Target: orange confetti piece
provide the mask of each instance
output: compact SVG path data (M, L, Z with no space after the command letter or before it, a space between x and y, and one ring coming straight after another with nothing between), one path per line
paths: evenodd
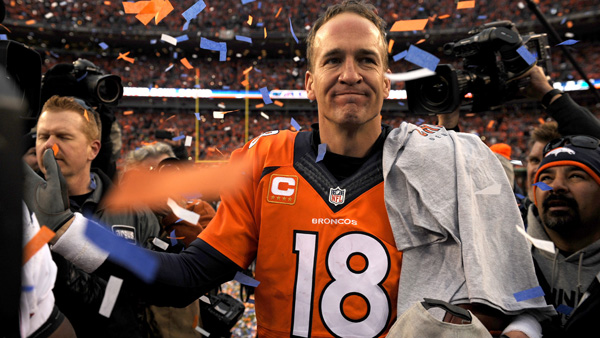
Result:
M264 28L264 37L266 40L267 36L267 30L265 26Z
M11 33L11 30L2 24L0 24L0 27L4 28L4 29L10 33Z
M129 51L125 53L119 53L119 55L117 59L122 59L128 62L133 63L134 63L135 59L127 56L130 52Z
M538 122L541 124L545 124L545 120L541 118L538 118Z
M52 149L55 157L58 154L59 150L59 146L57 144L53 144Z
M91 122L90 121L87 109L85 109L84 112L84 117L86 118L87 122Z
M23 265L27 263L34 255L52 239L56 234L50 229L47 226L43 225L33 238L30 239L23 249Z
M281 9L284 7L279 7L279 11L278 9L277 14L275 14L275 18L278 18L279 16L280 13L281 15Z
M457 9L465 9L474 8L475 6L475 2L474 0L470 0L468 1L459 1L457 4Z
M572 28L573 26L573 22L571 21L567 21L566 24L567 28Z
M199 321L199 317L198 315L194 315L193 325L192 327L194 328L198 326Z
M163 20L174 8L170 2L169 0L164 0L166 1L160 1L162 2L162 6L160 7L159 11L156 12L155 20L155 24L157 24Z
M496 121L494 120L490 120L487 126L488 131L489 130L492 129Z
M264 103L260 103L256 105L255 108L259 109L264 107L265 105Z
M125 14L136 14L138 13L152 1L138 1L136 2L125 2L121 3L123 4Z
M27 25L32 25L36 23L36 20L32 19L29 20L24 23Z
M153 145L157 143L157 141L147 142L143 141L141 142L142 146Z
M248 87L249 86L249 82L248 80L244 80L240 83L245 87Z
M391 32L402 31L424 30L428 22L428 19L417 19L415 20L402 20L396 21L390 30Z
M285 106L284 105L283 102L279 101L280 100L275 100L273 103L278 106L281 107Z
M244 70L243 73L245 75L249 73L253 68L253 66L250 66L250 67Z
M171 116L167 118L164 122L165 122L177 116L175 115L171 115Z
M157 24L161 21L174 9L172 5L169 0L153 0L149 1L143 0L144 1L130 2L123 2L124 12L127 14L137 14L136 18L146 26L152 19L155 19L155 24Z
M189 62L187 59L188 58L183 58L179 61L188 69L193 69L193 67Z
M390 40L389 44L388 45L388 53L391 54L392 52L393 46L395 42L394 40Z
M438 19L442 20L447 18L451 16L449 14L445 14L440 16L439 15Z
M250 14L249 17L247 21L248 25L252 25L253 19L253 18Z
M123 115L127 116L125 115L131 115L135 112L132 110L128 110L130 111L125 111L124 110Z
M186 237L173 237L167 236L168 239L183 239Z
M107 6L111 5L111 2L109 1L104 1L104 5L108 5Z
M426 39L421 39L414 44L420 44L426 41Z

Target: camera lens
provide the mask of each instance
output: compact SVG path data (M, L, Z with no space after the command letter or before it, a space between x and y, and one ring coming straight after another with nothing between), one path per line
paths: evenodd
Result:
M420 94L423 102L426 106L433 107L437 107L441 105L445 105L449 98L450 90L449 85L447 81L444 77L438 76L433 76L426 79L422 82Z
M114 103L122 97L123 91L122 85L120 83L115 77L111 76L106 76L98 80L96 87L96 95L101 102L107 104Z

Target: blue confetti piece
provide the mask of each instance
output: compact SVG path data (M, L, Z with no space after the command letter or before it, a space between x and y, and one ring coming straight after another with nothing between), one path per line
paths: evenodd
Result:
M184 31L188 30L190 22L191 21L186 21L182 27L182 31Z
M262 5L262 2L259 1L258 4L258 9L261 9Z
M235 280L244 285L247 285L253 287L257 287L260 283L260 282L253 278L245 274L238 271L234 277L234 281Z
M92 220L88 220L85 232L86 237L92 242L109 253L108 259L122 266L130 271L146 283L151 283L155 278L158 268L158 259L149 251L132 244L128 241L118 236Z
M249 37L238 35L236 35L235 38L237 41L241 41L246 42L252 44L252 39Z
M560 23L560 25L563 25L567 20L566 16L565 18L564 16Z
M429 53L413 45L410 45L407 55L405 56L405 60L422 67L435 71L440 59Z
M553 190L553 188L545 183L543 182L538 182L531 185L536 186L543 191L546 191Z
M30 292L34 290L34 286L30 285L23 285L21 289L22 289L22 292Z
M517 51L522 58L530 65L534 64L536 61L537 60L535 56L531 54L524 44L522 46L517 49Z
M524 290L513 294L517 302L523 301L539 297L543 297L545 294L541 286L537 286L530 289Z
M201 48L209 50L218 51L220 50L220 46L218 42L202 37L201 36L200 47Z
M398 101L398 103L400 106L404 106L406 104L402 103L404 102Z
M563 304L560 304L557 308L556 306L556 311L563 314L568 315L566 316L570 315L573 310L573 308Z
M557 45L557 46L564 45L573 45L579 42L579 40L569 39L567 40L562 42L558 44Z
M416 122L415 124L417 125L421 125L422 124L426 121L423 120L425 119L419 118Z
M515 193L515 196L520 199L524 199L525 197L525 196L521 194Z
M264 22L259 22L255 24L257 25L255 26L259 27L263 27L264 26Z
M178 58L178 53L176 50L173 54L173 58L176 59Z
M78 78L76 78L76 81L79 82L87 77L88 73L87 72L87 70L83 75Z
M323 143L322 143L318 145L318 153L316 158L315 163L320 162L324 157L326 153L327 148L327 144Z
M179 141L185 138L185 135L178 135L180 136L173 137L172 140L175 141Z
M242 0L242 2L241 0L242 4L246 4L256 1L254 0Z
M267 88L268 87L263 87L259 89L259 90L262 96L262 98L265 104L269 104L273 103L269 96L269 92Z
M254 66L253 70L259 73L262 73L262 71L255 67Z
M172 230L169 236L170 238L171 246L173 246L177 245L177 239L175 238L176 236L175 230Z
M479 20L483 20L487 19L487 15L480 15L476 18Z
M189 40L189 38L187 34L186 34L176 37L176 41L179 42L177 43Z
M150 44L156 44L157 43L157 39L151 39L150 42Z
M198 120L200 120L201 119L200 114L201 113L195 113L197 121Z
M103 50L106 50L109 46L104 42L100 42L99 45Z
M7 40L7 35L5 34L0 34L0 40Z
M291 33L293 37L296 42L297 43L298 43L298 39L295 34L294 31L291 20L291 17L289 17L290 29Z
M196 17L202 10L206 8L206 5L203 0L200 0L197 2L182 13L182 15L185 19L187 22L185 23L189 25L189 21L190 21ZM187 28L183 29L187 31Z
M296 120L292 117L290 122L293 127L298 131L302 130L301 129L301 127Z
M402 59L407 55L408 51L406 50L403 51L393 56L394 63Z

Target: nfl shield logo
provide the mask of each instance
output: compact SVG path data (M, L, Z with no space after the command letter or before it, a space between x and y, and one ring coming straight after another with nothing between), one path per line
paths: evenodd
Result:
M345 201L345 195L346 189L342 189L338 186L337 188L330 188L329 198L329 202L336 206L337 206L344 203Z

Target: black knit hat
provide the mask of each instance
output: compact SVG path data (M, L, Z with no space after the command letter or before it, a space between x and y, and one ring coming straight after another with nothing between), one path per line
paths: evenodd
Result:
M540 175L545 169L556 166L576 166L586 171L600 186L600 150L597 144L595 148L576 146L578 145L572 143L553 148L548 146L544 151L548 150L545 154L536 173L533 183L537 183ZM552 145L554 141L549 143ZM534 186L534 190L538 187Z

